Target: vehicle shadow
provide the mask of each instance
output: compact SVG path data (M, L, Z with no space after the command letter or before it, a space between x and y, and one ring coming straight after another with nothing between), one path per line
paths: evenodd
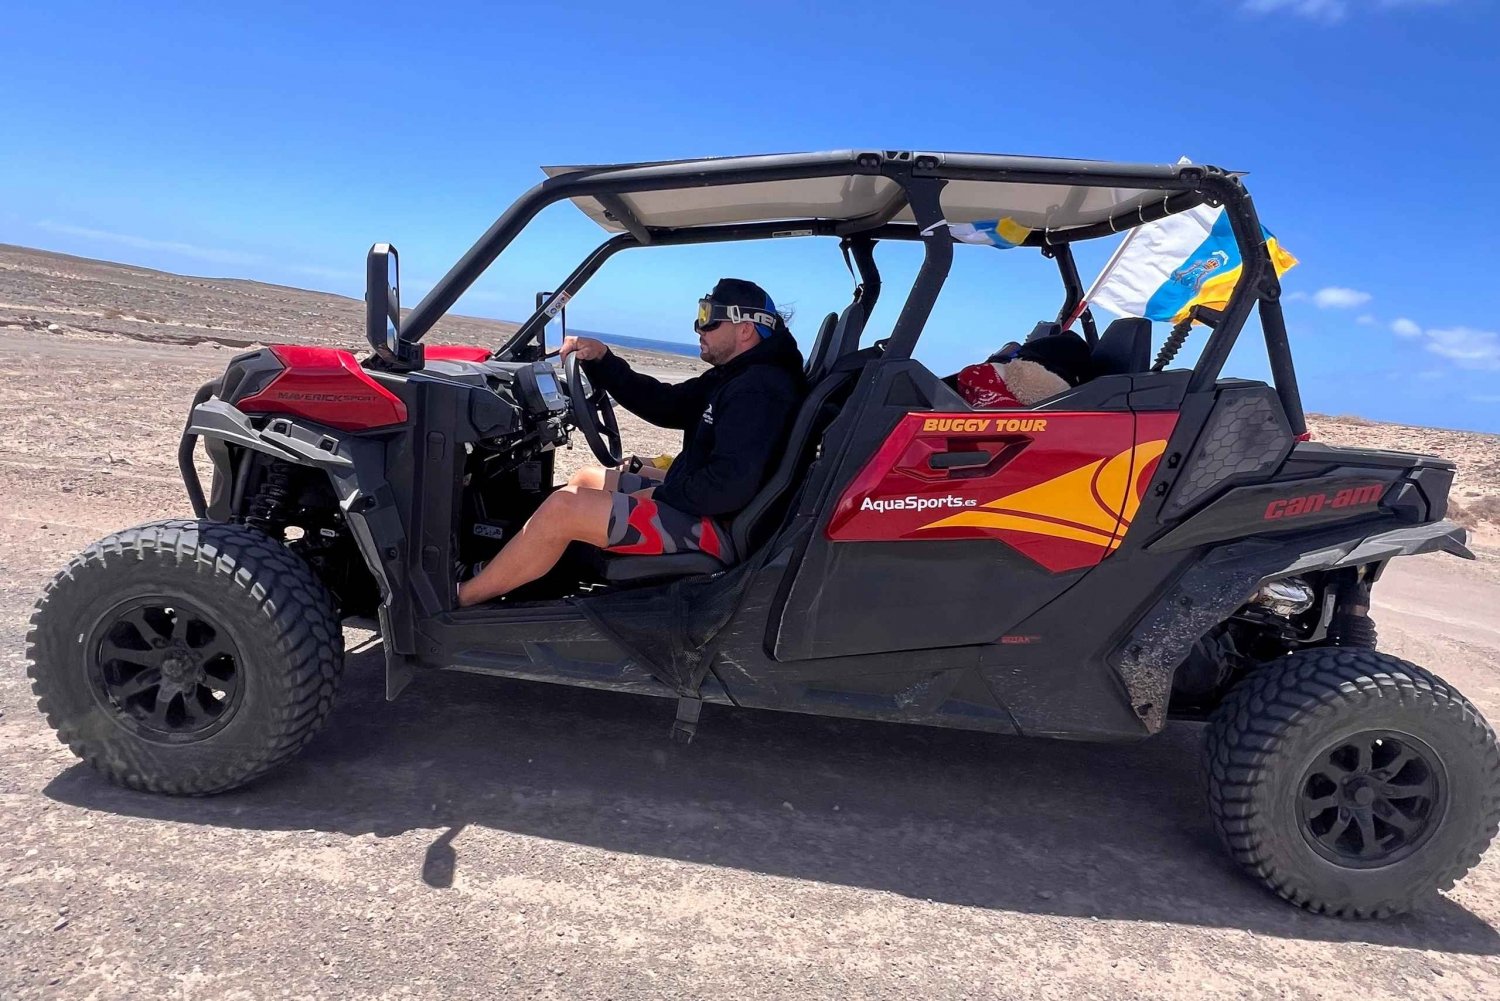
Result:
M44 791L54 800L95 810L186 823L261 830L315 829L352 835L433 831L434 839L408 875L441 892L464 864L461 830L468 825L612 850L892 892L915 898L1011 911L1239 928L1287 938L1344 941L1488 955L1500 953L1500 934L1460 905L1436 896L1416 914L1384 922L1347 922L1310 915L1280 901L1237 870L1215 840L1201 799L1197 759L1199 727L1176 724L1152 740L1126 745L1088 745L706 706L696 742L683 748L666 737L675 705L667 700L451 674L421 678L394 704L383 701L383 664L378 648L351 656L338 708L325 731L296 761L242 790L202 800L130 793L79 764L58 775Z

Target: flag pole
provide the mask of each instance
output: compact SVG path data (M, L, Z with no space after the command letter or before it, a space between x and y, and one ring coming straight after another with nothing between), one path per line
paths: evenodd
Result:
M1117 265L1124 252L1139 232L1140 226L1130 229L1105 266L1062 327L1062 331L1068 331L1079 318Z

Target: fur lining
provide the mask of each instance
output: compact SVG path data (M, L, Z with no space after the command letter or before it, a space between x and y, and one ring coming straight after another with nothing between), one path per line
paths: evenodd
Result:
M1023 406L1031 406L1064 391L1069 388L1067 382L1038 362L1022 359L1016 359L1004 364L995 363L995 367L1006 387Z

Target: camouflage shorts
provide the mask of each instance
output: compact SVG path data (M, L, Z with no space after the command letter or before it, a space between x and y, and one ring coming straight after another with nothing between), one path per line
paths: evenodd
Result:
M631 494L660 484L661 480L654 480L640 474L628 472L617 469L607 469L605 473L604 489L624 494Z
M692 516L649 498L635 497L629 491L631 481L643 479L635 474L621 473L619 486L614 496L608 528L608 551L622 554L645 555L691 552L703 552L728 564L733 562L728 533L711 518ZM656 485L656 481L648 481L634 488L641 489Z

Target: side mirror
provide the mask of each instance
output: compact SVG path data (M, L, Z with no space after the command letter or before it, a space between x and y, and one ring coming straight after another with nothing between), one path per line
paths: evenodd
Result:
M366 334L368 343L385 366L393 369L408 370L422 367L424 354L421 344L405 341L400 334L399 258L396 249L388 244L374 244L367 255Z
M558 339L559 344L567 337L566 316L566 304L569 299L568 296L548 291L536 292L536 309L541 309L545 306L549 306L547 312L549 319L539 333L541 353L544 357L547 352L547 340L546 327L554 318L560 323L560 331Z

